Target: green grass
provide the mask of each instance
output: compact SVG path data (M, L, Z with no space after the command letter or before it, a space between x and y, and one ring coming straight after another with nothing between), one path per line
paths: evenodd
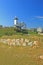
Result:
M37 35L37 33L33 31L24 29L20 32L21 31L17 32L18 29L17 29L13 27L2 27L4 28L0 28L0 37L5 35L10 36L17 34L15 35L21 35L28 34Z

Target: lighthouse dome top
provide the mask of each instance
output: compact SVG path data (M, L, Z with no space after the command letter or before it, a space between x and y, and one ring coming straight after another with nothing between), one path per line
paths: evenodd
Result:
M18 20L18 17L15 16L14 20Z

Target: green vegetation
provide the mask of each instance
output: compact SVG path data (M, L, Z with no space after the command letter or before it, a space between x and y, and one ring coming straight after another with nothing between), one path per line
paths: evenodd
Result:
M37 34L36 30L34 31L26 29L22 29L13 27L1 27L0 30L0 37L5 35L10 36L17 34L21 35L22 33L22 35L25 34L34 34L32 35Z
M14 32L14 28L12 27L3 27L5 28L0 28L0 36L6 35L10 36L8 35L12 35L16 32Z

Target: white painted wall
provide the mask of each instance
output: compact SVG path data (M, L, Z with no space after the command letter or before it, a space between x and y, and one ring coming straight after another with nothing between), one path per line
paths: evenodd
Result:
M42 32L42 28L40 26L38 29L37 27L37 32Z
M18 20L14 20L14 25L18 24Z

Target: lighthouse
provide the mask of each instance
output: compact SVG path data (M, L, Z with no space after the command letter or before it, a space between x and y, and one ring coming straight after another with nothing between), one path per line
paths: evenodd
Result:
M15 15L14 22L15 27L18 23L18 19Z

